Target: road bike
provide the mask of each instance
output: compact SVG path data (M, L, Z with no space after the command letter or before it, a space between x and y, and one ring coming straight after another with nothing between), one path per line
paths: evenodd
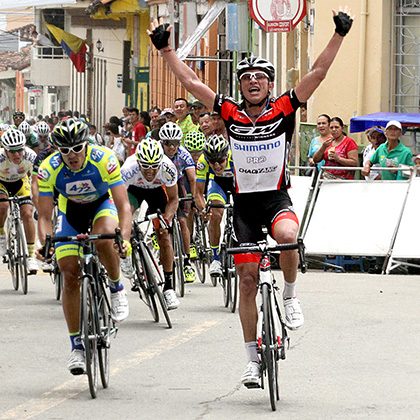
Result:
M45 243L45 257L54 242L77 242L82 251L79 255L79 266L81 286L80 332L85 351L86 367L90 393L93 399L97 397L98 377L98 369L103 388L107 388L109 384L110 366L109 368L110 356L111 337L116 335L118 329L111 317L111 308L106 289L109 285L108 273L100 262L93 240L114 239L121 251L123 239L119 227L114 234L82 234L71 236L52 237L48 233Z
M257 301L258 316L257 331L257 340L258 350L261 360L260 366L261 372L261 382L258 387L264 388L264 376L267 379L272 410L276 411L276 403L279 399L278 368L278 361L286 359L286 342L289 346L290 340L281 313L277 297L279 290L274 277L271 271L270 258L271 253L277 251L284 251L297 249L299 254L300 268L303 273L306 272L306 266L303 241L299 238L297 243L269 245L266 240L259 242L256 246L229 248L227 254L248 253L260 253L261 255L259 266L259 279Z
M11 197L0 199L0 202L9 201L9 207L6 225L6 232L7 230L6 241L7 251L4 257L4 262L7 261L8 267L12 277L13 289L18 290L20 281L23 294L27 294L28 288L28 282L27 259L29 257L25 232L22 220L20 216L20 203L24 200L30 200L30 196L15 196Z
M213 204L211 199L206 205L205 212L208 213L211 208L221 208L226 210L224 213L224 227L222 237L219 248L219 252L222 269L222 275L220 278L220 283L223 289L223 298L225 307L229 307L232 313L236 311L238 292L238 278L234 263L233 255L227 254L227 249L233 247L233 240L232 236L233 230L233 205L230 198L232 194L228 194L227 203L225 204ZM218 277L216 276L212 276L213 279Z
M211 254L212 254L209 240L208 227L208 222L204 221L198 213L194 213L194 220L193 241L196 248L197 258L190 258L195 267L195 270L201 283L205 283L206 277L206 272L211 261ZM218 282L214 282L214 286L216 286Z
M162 288L164 284L164 279L151 250L147 245L145 236L140 227L143 222L151 221L158 218L163 229L168 229L166 222L161 214L152 214L140 219L133 221L131 240L132 248L132 263L134 270L134 278L130 280L132 284L132 291L138 292L140 298L149 308L155 322L159 322L159 314L156 301L158 301L169 328L172 328L172 326Z

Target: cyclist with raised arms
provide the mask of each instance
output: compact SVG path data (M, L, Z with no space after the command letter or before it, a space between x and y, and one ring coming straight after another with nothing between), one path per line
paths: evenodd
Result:
M196 179L195 165L190 153L180 144L183 137L183 133L180 127L176 124L172 122L168 122L161 127L159 131L159 137L163 146L164 153L175 164L178 174L178 195L183 198L191 196L195 197ZM194 282L196 277L194 269L192 268L190 260L191 256L191 235L193 231L193 211L190 202L181 202L179 206L178 217L180 224L184 247L186 254L184 264L185 282Z
M96 145L90 145L88 141L89 132L88 125L71 117L57 124L51 135L51 140L58 150L43 161L38 170L39 196L38 237L43 245L47 233L52 234L52 220L54 187L59 193L59 213L55 236L69 236L87 232L91 228L91 234L101 234L114 233L116 228L120 227L124 239L123 252L130 255L131 215L127 192L121 177L118 160L110 150ZM72 351L68 363L68 368L73 375L83 374L85 370L85 356L79 329L80 299L79 258L79 246L76 242L56 243L56 255L60 271L64 274L63 309L69 331ZM95 244L101 262L108 272L111 301L111 315L115 322L121 322L127 317L129 312L127 294L121 281L120 270L120 260L116 246L112 240L97 240ZM43 260L39 249L38 257Z
M213 204L226 204L228 193L235 194L235 189L234 168L231 153L228 142L223 135L212 135L206 141L203 150L203 154L200 158L197 165L197 192L196 201L200 210L204 209L206 202L204 197L206 181L208 178L207 201L211 200ZM212 208L209 224L209 239L212 252L212 259L209 270L210 276L222 276L222 269L219 252L219 246L221 231L220 226L223 218L224 208Z
M4 132L1 138L1 144L3 148L0 152L0 198L5 198L15 196L31 196L31 186L28 174L31 173L36 156L35 152L25 146L26 139L22 132L11 128ZM27 263L28 273L35 274L38 269L38 264L34 257L35 237L36 230L33 218L33 204L31 199L20 201L20 212L24 227L29 256ZM2 257L6 252L6 240L4 228L5 222L7 218L9 203L7 202L0 202L0 253Z
M154 46L159 50L176 77L191 94L210 109L219 113L225 122L229 137L235 166L236 190L234 217L234 231L238 244L252 244L263 238L261 226L265 225L270 233L278 243L292 243L296 241L298 222L287 192L290 182L287 164L295 122L295 113L301 104L307 101L325 77L337 54L345 36L351 28L352 20L350 9L346 6L343 10L333 12L336 29L328 44L314 63L311 70L305 75L295 88L276 98L269 98L274 86L275 70L273 65L263 58L251 56L238 63L237 72L239 87L243 99L241 103L214 92L200 80L193 70L180 60L169 46L170 26L156 23L148 33ZM248 363L241 382L248 387L258 387L260 370L256 339L257 319L256 295L257 291L259 256L244 254L235 258L240 281L240 296L239 309ZM292 329L300 328L304 320L300 304L296 297L296 282L298 262L298 253L294 250L281 253L280 260L285 282L283 297L284 301L286 325Z
M148 213L152 214L161 211L165 219L171 224L178 207L177 169L170 159L164 154L163 149L159 141L148 138L141 141L137 147L135 154L128 158L122 167L121 171L124 182L127 188L132 212L139 208L144 199L148 205ZM160 250L160 257L163 267L165 282L163 292L168 310L175 309L180 305L173 288L173 269L174 253L169 231L160 227L158 219L154 219L154 226L157 240ZM123 274L129 278L133 277L133 267L123 267Z

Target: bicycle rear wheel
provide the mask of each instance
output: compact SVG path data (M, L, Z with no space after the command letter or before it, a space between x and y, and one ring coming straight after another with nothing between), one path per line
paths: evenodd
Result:
M238 279L237 272L235 267L233 255L226 255L227 263L227 273L229 289L229 306L232 313L234 313L236 309L237 304L238 288ZM228 246L229 248L233 247L233 241L231 237Z
M153 256L152 251L146 246L142 244L142 247L144 259L144 266L146 273L146 277L148 284L148 290L154 300L156 295L159 302L164 316L167 322L168 328L172 328L172 324L169 315L164 296L163 297L162 287L164 283L164 279Z
M60 271L56 261L53 273L53 282L55 286L55 294L56 300L60 300L63 287L64 280L63 275Z
M185 290L184 265L184 258L182 240L181 230L178 219L174 219L173 224L173 240L174 262L174 288L180 297L184 297Z
M109 380L110 372L109 363L110 359L111 319L105 295L103 289L98 298L99 331L98 356L99 364L99 368L101 380L103 388L107 388L109 384Z
M197 258L193 262L195 266L196 270L195 270L201 283L205 283L206 275L206 260L205 239L203 236L204 231L203 230L203 223L200 216L194 213L194 241L196 248L197 254Z
M155 298L154 293L146 277L144 265L140 256L142 250L139 245L139 250L134 247L132 253L132 260L135 273L135 277L134 282L136 288L139 294L139 298L143 301L150 310L152 317L155 322L159 322L159 315Z
M88 376L90 395L91 393L92 398L96 398L98 381L98 362L97 339L97 334L96 311L92 286L88 277L84 277L82 287L81 312L81 337L85 348L86 368L86 372Z
M277 352L278 354L277 340L274 326L273 309L271 303L269 286L266 284L262 284L262 298L263 318L262 337L263 347L262 351L263 361L263 366L265 366L269 388L270 400L272 410L276 411L276 402L279 398L278 391L278 379L277 375L278 371L278 361Z
M16 237L18 248L18 252L19 260L18 258L19 266L19 272L23 294L27 294L28 288L28 275L27 266L26 243L26 239L25 235L22 221L17 221L16 229L16 233L17 233Z

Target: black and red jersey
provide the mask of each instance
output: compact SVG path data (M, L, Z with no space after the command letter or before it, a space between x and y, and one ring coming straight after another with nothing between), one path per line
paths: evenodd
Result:
M289 158L290 146L295 125L295 113L301 104L292 89L279 97L270 99L266 108L254 122L250 119L243 106L231 98L223 95L216 95L214 110L219 113L224 120L228 133L231 146L235 172L237 193L243 193L284 189L290 187L290 178L287 166Z

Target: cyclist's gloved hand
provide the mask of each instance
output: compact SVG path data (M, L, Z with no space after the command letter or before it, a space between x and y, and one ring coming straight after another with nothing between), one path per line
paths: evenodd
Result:
M350 16L350 15L344 12L341 11L336 15L333 17L336 27L335 32L336 32L341 36L343 37L349 32L352 25L353 20Z
M124 240L123 243L123 253L125 253L126 258L131 256L132 252L132 247L130 242L126 240Z
M159 50L160 50L168 46L169 44L170 31L166 30L169 26L168 22L167 24L162 24L157 27L150 33L149 34L151 40L154 46Z

